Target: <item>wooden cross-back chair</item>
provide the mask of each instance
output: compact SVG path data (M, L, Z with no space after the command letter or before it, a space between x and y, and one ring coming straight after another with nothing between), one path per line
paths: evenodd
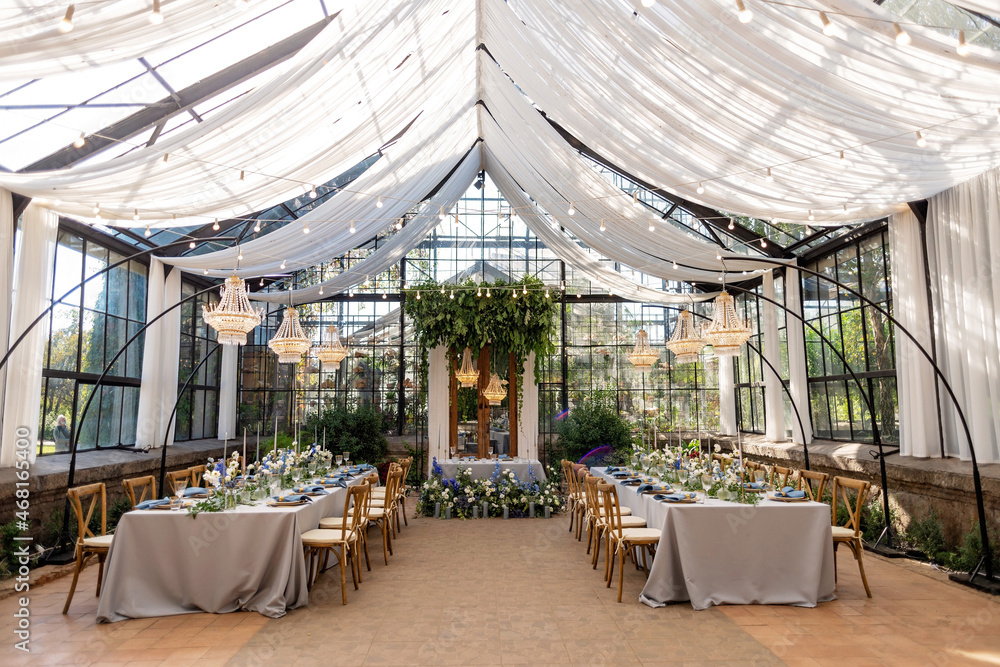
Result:
M755 471L761 471L764 475L764 480L766 483L768 476L768 472L766 466L760 462L744 459L743 466L743 474L745 482L755 482L756 480Z
M582 500L578 492L577 483L578 481L573 469L572 464L569 460L564 459L560 461L564 479L567 481L568 488L567 501L567 512L570 516L569 531L572 532L574 527L578 502Z
M99 566L96 595L100 595L103 576L104 563L114 536L106 534L106 488L102 482L68 489L67 493L72 511L76 516L78 531L75 547L76 562L72 583L62 613L67 614L74 594L80 572L89 560L94 556L98 558ZM90 527L90 523L96 510L100 512L100 534L95 534Z
M727 470L729 466L733 463L733 458L731 455L720 453L713 453L711 456L712 461L718 461L723 472Z
M396 518L397 530L399 530L398 519L401 513L404 525L408 526L408 522L406 514L406 505L405 501L407 492L406 488L406 484L413 461L413 457L404 457L400 462L402 470L402 474L398 496L398 500L399 506Z
M387 475L385 496L381 501L375 497L370 501L365 516L365 526L374 524L378 527L383 539L383 552L385 564L389 564L388 556L393 554L392 537L394 527L395 513L397 509L397 496L403 469L399 465L392 464Z
M166 479L170 491L170 495L176 495L176 491L175 480L182 480L186 479L188 482L188 487L192 487L196 486L191 481L191 469L183 469L185 470L171 471L166 473Z
M156 498L156 480L153 475L146 476L128 479L123 480L123 487L132 507L134 507L144 501Z
M771 469L771 485L778 490L790 485L789 483L794 471L789 468L775 465Z
M625 520L632 517L622 515L617 492L617 485L602 483L596 484L596 490L602 498L607 521L605 533L606 545L606 566L605 571L606 587L610 588L616 557L618 561L618 602L621 603L625 557L628 552L641 551L644 571L647 579L649 575L649 564L655 556L655 550L662 532L658 529L645 527L626 527ZM633 558L638 566L638 555L634 553ZM646 561L648 552L650 559Z
M797 488L806 492L809 498L814 501L822 502L823 494L830 477L829 475L825 473L807 470L798 470L797 475L798 481Z
M837 547L841 544L845 544L852 552L858 564L861 577L868 597L872 596L863 565L863 547L861 537L861 511L863 507L871 486L869 482L837 476L833 478L832 487L832 534L834 550L835 578L836 580ZM847 510L847 517L843 523L838 523L838 502L843 502ZM852 500L851 491L856 492Z
M189 484L193 487L202 487L202 478L207 469L207 465L203 464L201 465L193 466L187 469L190 473L190 480Z
M326 569L329 556L331 552L338 559L343 604L347 604L346 583L346 566L350 564L355 591L361 581L361 573L359 553L361 518L368 504L367 499L370 489L366 482L350 487L346 496L343 516L321 520L320 527L303 533L301 537L305 552L304 556L308 559L308 588L310 589L318 574Z

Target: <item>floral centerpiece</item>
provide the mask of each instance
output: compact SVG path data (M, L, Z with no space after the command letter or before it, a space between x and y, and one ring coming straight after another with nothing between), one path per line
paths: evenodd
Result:
M547 509L552 513L558 512L564 503L558 483L554 482L556 471L549 467L549 480L538 481L530 464L528 468L527 480L522 481L512 469L504 471L499 462L496 463L492 474L488 479L472 480L469 469L459 468L455 478L445 478L441 467L435 458L432 463L432 475L422 486L416 511L427 516L434 516L436 509L443 513L450 508L453 517L462 518L471 518L479 512L485 502L487 515L495 517L503 516L505 507L510 517L528 517L533 502L537 512Z

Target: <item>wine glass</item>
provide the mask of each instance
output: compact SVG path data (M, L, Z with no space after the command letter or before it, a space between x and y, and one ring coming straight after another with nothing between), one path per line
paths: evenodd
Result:
M350 461L351 455L349 451L344 451L342 455L345 466L349 466L350 465Z
M688 478L689 474L688 470L683 466L677 470L677 477L681 485L685 485Z
M175 479L173 483L176 497L177 497L177 507L172 509L180 510L183 507L185 490L186 490L189 480L185 478L181 479Z
M310 479L315 476L317 463L314 461L310 460L307 465L308 475Z
M297 487L302 478L302 469L299 465L292 468L291 473L293 484Z
M705 499L707 500L710 490L714 483L714 479L712 475L707 474L703 474L700 478L701 484L705 493Z
M338 454L335 457L335 459L336 465L338 469L342 466L343 459L342 455Z
M276 473L272 473L269 477L269 490L271 496L276 496L280 494L281 488L281 479L280 475Z
M765 477L765 472L761 469L755 469L753 472L755 480L759 485L763 486L764 481Z

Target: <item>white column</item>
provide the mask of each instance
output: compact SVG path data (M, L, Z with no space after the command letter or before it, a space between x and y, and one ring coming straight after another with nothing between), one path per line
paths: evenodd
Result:
M58 229L58 216L49 210L31 203L24 212L13 280L13 303L9 333L10 340L19 337L49 303ZM0 442L0 468L13 466L17 458L17 443L26 441L29 460L34 461L37 448L43 356L48 333L44 326L35 326L8 360L3 412L5 417Z
M430 471L433 459L442 460L448 458L449 418L450 401L447 347L443 345L437 345L428 352L428 455L427 470Z
M786 313L786 326L789 379L789 392L797 410L802 423L802 430L793 415L793 441L797 444L807 444L813 441L813 437L808 389L806 358L804 335L804 326L801 320ZM786 268L785 275L785 290L786 308L800 317L803 315L801 292L801 281L798 269Z
M13 270L13 253L14 233L13 206L11 194L8 190L0 188L0 358L8 349L9 340ZM6 364L0 371L0 428L3 422L3 400L5 392Z
M535 365L535 352L530 352L523 365L523 371L520 379L521 385L522 402L517 411L518 445L518 455L525 458L538 459L538 401L539 393L534 373Z
M222 345L222 357L220 369L220 382L217 437L222 437L227 434L231 438L236 436L237 410L237 365L238 347L234 345Z
M159 409L161 398L162 357L161 357L163 321L161 320L147 327L144 337L143 363L137 415L136 436L135 447L160 447L163 434ZM151 256L147 282L146 319L147 323L163 312L164 282L164 264L158 259Z
M765 382L765 437L772 442L785 442L785 427L781 379L764 363L763 371ZM764 358L776 369L780 370L781 366L777 319L777 307L772 303L761 300L763 334ZM763 297L774 300L775 294L773 270L764 273L762 287Z
M737 421L735 387L734 359L729 357L718 357L719 396L720 416L719 422L720 432L724 435L737 435Z

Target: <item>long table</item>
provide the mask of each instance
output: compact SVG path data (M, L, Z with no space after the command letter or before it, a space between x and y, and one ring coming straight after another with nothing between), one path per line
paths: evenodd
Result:
M835 584L830 507L818 502L786 503L765 499L755 506L710 499L703 504L670 504L654 500L652 495L638 495L634 487L618 484L619 504L631 509L633 515L645 518L648 527L661 529L661 536L646 584L640 596L642 602L653 607L689 600L696 610L719 604L785 604L812 607L819 602L835 599ZM602 468L593 468L591 472L617 484Z
M444 478L448 479L455 478L459 469L469 469L473 480L490 478L494 472L497 460L486 460L466 461L446 460L438 462L443 471ZM528 482L528 470L529 464L535 477L539 482L547 479L544 468L539 460L500 460L501 471L506 472L513 469L521 482Z
M107 559L97 615L98 622L110 622L133 618L156 617L199 612L224 613L251 609L274 619L308 602L307 579L301 533L318 527L320 518L343 515L348 490L337 486L303 506L282 508L258 504L218 513L201 513L192 519L185 510L132 510L120 519Z

